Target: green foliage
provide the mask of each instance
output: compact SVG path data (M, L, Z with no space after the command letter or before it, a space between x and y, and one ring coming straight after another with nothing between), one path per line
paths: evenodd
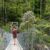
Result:
M45 13L46 4L46 0L35 0L34 3L34 12L36 16L40 16L43 17Z
M43 44L43 45L45 44L46 45L50 46L49 44L50 44L50 40L49 39L50 39L49 30L50 30L50 22L46 20L38 17L36 17L33 15L31 14L31 15L29 14L29 10L28 13L26 11L25 16L23 16L24 18L23 18L24 21L21 23L20 28L22 32L29 32L27 34L28 37L25 40L27 41L28 40L29 41L28 46L30 44L31 46L37 45L37 44ZM28 18L26 18L27 16ZM30 38L28 39L28 38ZM47 38L49 38L47 39ZM26 15L27 14L27 15ZM29 16L29 17L28 16ZM33 17L34 16L34 17ZM27 20L28 19L28 20ZM47 30L47 31L46 31ZM27 39L27 40L26 40ZM29 41L30 40L30 41Z
M28 10L32 10L32 6L33 6L33 0L4 0L4 2L1 2L1 4L0 4L0 14L1 14L0 16L1 16L3 22L5 23L6 21L4 22L4 20L7 20L8 23L9 21L16 21L19 22L19 25L21 21L21 17L23 16L23 13L25 13L26 11L28 11ZM5 19L3 20L3 19ZM2 8L3 8L3 9ZM2 9L2 10L1 10ZM6 19L5 18L6 18Z
M46 8L45 15L49 15L50 13L50 0L46 0Z
M49 45L50 44L50 34L49 33L50 33L50 22L49 21L50 21L50 0L4 0L4 3L2 2L3 0L0 0L0 19L1 19L1 21L3 21L4 22L5 19L7 19L7 22L9 22L9 21L16 21L19 22L20 27L19 28L21 30L21 32L29 32L27 34L28 37L26 38L26 42L28 40L30 42L28 43L29 45L31 44L31 47L33 45L33 42L34 44L38 44L39 43L39 44L46 44L46 45ZM7 27L8 28L8 26L4 26L4 28L6 31L8 31ZM43 18L40 18L40 17L43 17ZM49 17L48 16L49 15ZM21 21L23 21L21 22ZM22 23L20 24L20 23ZM32 11L33 11L33 12ZM29 39L29 40L28 39Z

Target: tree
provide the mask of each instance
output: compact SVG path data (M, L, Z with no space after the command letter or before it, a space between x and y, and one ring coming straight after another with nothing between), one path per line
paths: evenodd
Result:
M46 4L46 0L35 0L34 7L34 12L36 15L40 17L40 16L43 17L45 13Z
M49 27L50 29L50 25L48 21L44 19L38 18L40 17L35 17L35 16L31 14L33 13L29 13L29 11L25 13L22 19L23 19L23 21L20 26L20 28L22 32L27 32L23 34L25 35L24 39L25 37L25 42L27 45L26 49L27 47L31 50L32 48L33 50L33 46L35 50L35 48L40 50L40 48L44 49L43 48L42 46L46 46L44 45L49 46L50 40L49 41L50 38L48 34L48 32L46 32L47 28ZM31 47L28 47L29 45ZM47 39L48 37L48 41ZM27 42L28 40L28 44ZM46 39L46 37L47 37L47 38ZM45 47L44 48L45 50Z

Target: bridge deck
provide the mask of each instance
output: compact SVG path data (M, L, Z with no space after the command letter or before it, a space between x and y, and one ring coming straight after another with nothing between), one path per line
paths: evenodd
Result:
M16 42L16 45L14 45L14 40L12 39L5 50L23 50L23 49L20 44L18 40L16 39L15 38Z

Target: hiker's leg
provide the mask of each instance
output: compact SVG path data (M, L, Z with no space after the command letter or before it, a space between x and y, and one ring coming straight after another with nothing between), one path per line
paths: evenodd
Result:
M15 37L14 39L14 46L15 44Z

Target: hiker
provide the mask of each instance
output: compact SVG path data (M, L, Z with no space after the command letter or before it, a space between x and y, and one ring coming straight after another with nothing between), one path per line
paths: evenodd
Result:
M14 46L16 41L15 39L17 38L17 33L19 33L18 30L19 29L15 27L17 26L13 26L12 31L12 33L14 41Z

